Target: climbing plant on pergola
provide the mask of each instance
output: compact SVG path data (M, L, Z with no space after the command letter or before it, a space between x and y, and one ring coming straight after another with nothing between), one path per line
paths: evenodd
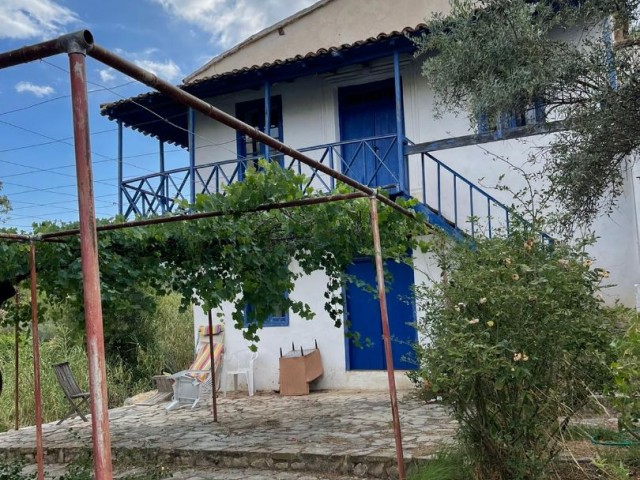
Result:
M326 308L334 319L338 318L338 298L334 293L340 288L339 273L354 254L361 253L365 233L372 235L373 245L370 251L375 259L378 291L396 446L399 477L404 479L404 463L387 313L380 222L393 234L394 241L385 240L385 256L406 256L407 247L415 245L415 235L425 233L425 226L411 210L380 193L320 163L163 80L94 43L92 34L85 30L27 47L0 54L0 69L62 53L69 54L79 209L79 228L45 230L34 235L0 234L3 240L29 243L29 271L30 277L36 401L36 432L38 476L43 479L42 422L40 392L36 271L36 243L64 242L65 238L79 236L82 262L83 305L85 316L92 416L94 470L97 480L111 480L112 472L104 355L104 335L101 300L98 233L119 231L134 232L127 245L149 250L151 246L176 252L171 242L189 238L189 228L200 220L225 217L236 218L261 212L294 212L299 208L324 208L327 222L316 225L300 225L309 232L315 228L316 239L324 236L325 253L315 258L307 253L313 245L302 241L282 250L277 268L289 271L275 284L276 289L263 295L271 299L277 298L305 318L313 316L306 304L282 297L283 286L291 286L290 260L297 260L305 273L324 267L330 275L328 302ZM201 197L182 215L103 225L98 225L95 218L88 116L85 59L87 55L159 91L172 99L230 127L341 182L344 186L332 195L322 196L301 188L301 177L280 168L275 164L261 164L262 171L251 172L245 181L256 182L253 186L272 187L273 180L281 195L254 195L259 189L251 189L253 198L244 198L242 187L229 186L226 196ZM230 298L235 290L225 290L223 257L211 263L202 250L185 248L183 261L191 261L191 271L199 271L186 282L177 273L169 282L180 291L191 291L195 285L207 309L218 306L220 301ZM256 340L256 332L274 305L261 300L259 288L252 288L246 276L248 269L239 273L242 289L256 305L256 323L248 327L249 339ZM362 230L356 240L346 241L332 251L326 248L338 238L329 227L344 228L339 222L349 218L364 218L370 221L367 231ZM239 245L231 241L218 244L221 252L234 252L233 258L251 257L251 242ZM351 215L338 215L327 206L350 200ZM139 257L157 267L168 260L159 255ZM223 278L218 280L206 267L218 268ZM120 248L127 248L126 235L120 235ZM234 318L237 326L241 320L237 303ZM55 275L59 273L48 271L41 275ZM213 224L220 229L223 222ZM144 231L133 227L148 227Z

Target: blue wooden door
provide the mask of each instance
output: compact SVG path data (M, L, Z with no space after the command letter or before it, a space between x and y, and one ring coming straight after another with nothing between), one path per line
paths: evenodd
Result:
M340 129L341 141L359 140L367 138L396 135L397 129L395 107L395 93L393 79L362 85L340 88L339 95ZM341 166L343 173L362 183L373 187L399 185L399 169L397 148L393 137L365 142L356 142L347 144L342 147L342 162Z
M379 303L376 295L353 284L348 284L346 291L346 307L349 333L359 333L360 347L356 344L352 338L348 339L349 370L379 370L386 369ZM387 304L391 336L394 368L400 370L416 369L416 364L408 360L413 358L412 344L417 340L417 331L413 325L415 321L415 307L411 290L414 283L414 273L412 267L387 260L385 267L393 276L393 282L387 286ZM348 267L347 273L355 276L377 291L375 266L371 258L354 262Z

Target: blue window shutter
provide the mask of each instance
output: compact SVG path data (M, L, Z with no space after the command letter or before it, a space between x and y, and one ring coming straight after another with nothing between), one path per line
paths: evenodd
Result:
M477 125L478 133L487 133L491 131L486 113L480 113L477 118Z
M289 326L289 312L287 311L280 315L271 315L264 321L263 327L285 327ZM252 311L252 307L251 304L246 304L244 310L244 326L247 327L249 323L249 319ZM288 296L288 294L285 295Z

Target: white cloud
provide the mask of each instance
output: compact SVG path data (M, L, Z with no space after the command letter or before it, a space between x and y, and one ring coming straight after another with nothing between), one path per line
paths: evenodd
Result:
M156 48L147 48L138 52L129 51L114 47L113 51L126 59L133 62L140 67L150 71L163 79L172 82L183 77L183 73L180 67L171 59L159 60L155 57L160 51ZM100 72L101 77L106 83L101 70ZM112 69L108 69L110 74Z
M171 82L183 76L180 67L171 60L161 61L156 61L148 59L139 59L134 61L140 67L150 71L161 78Z
M266 27L312 4L316 0L151 0L161 5L166 12L186 22L194 25L211 35L211 40L225 48L230 47Z
M53 94L54 90L51 86L45 85L44 86L36 85L30 82L22 81L15 85L15 90L19 93L30 93L40 98L46 96Z
M109 83L113 82L116 78L116 76L113 69L111 68L107 68L103 69L100 69L98 72L103 83Z
M52 0L0 0L0 38L26 39L31 38L44 38L53 36L61 32L67 25L75 23L79 20L76 13Z

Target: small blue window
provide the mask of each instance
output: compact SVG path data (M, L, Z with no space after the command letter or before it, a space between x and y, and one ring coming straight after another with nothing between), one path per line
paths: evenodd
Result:
M545 105L542 100L538 100L526 110L518 111L504 112L501 114L497 125L489 122L486 114L482 113L478 115L477 124L478 133L487 133L495 131L504 132L514 128L544 123L546 117L545 112Z
M289 326L289 311L281 310L276 311L266 319L263 325L265 327L285 327ZM253 309L251 304L247 304L244 311L245 323L245 328L252 320L252 313Z

